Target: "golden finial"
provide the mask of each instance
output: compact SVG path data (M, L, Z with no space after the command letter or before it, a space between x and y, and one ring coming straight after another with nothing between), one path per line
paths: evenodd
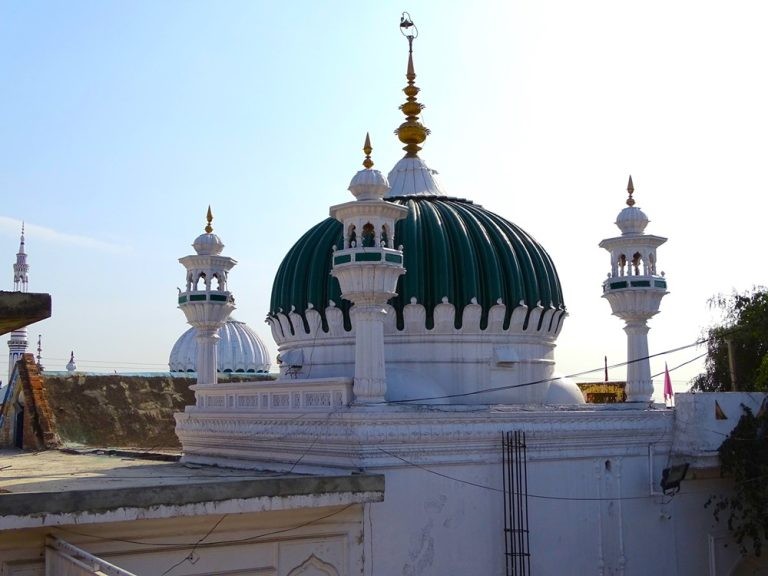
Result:
M414 83L416 77L412 55L412 47L413 41L418 35L418 30L412 21L408 12L402 12L400 24L401 33L409 40L409 53L406 77L409 83L403 90L407 97L405 103L399 107L406 116L406 121L400 125L395 132L402 143L407 144L404 148L407 157L415 157L422 148L418 145L424 142L430 131L419 122L418 116L424 107L421 103L417 102L416 97L421 90Z
M207 224L205 228L205 232L209 234L213 232L213 227L212 229L211 223L213 219L213 217L210 205L208 207L207 214L206 219L207 217Z
M626 204L631 207L635 205L635 201L633 198L634 187L632 179L632 177L630 174L627 187L627 191L629 195L628 199L626 200Z
M370 155L372 151L370 140L369 133L366 133L366 136L364 145L363 150L366 156L363 162L363 166L367 169L370 169L374 164L372 160Z

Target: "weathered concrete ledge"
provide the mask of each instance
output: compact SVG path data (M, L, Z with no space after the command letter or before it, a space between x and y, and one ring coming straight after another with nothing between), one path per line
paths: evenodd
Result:
M241 513L341 506L367 502L378 502L384 499L384 475L378 474L306 475L237 470L206 466L189 467L182 464L94 455L72 454L50 451L34 454L9 451L0 455L0 530L73 524L82 524L229 513Z
M29 293L0 291L0 336L51 316L51 295L43 293Z
M295 476L256 478L246 480L206 479L202 483L92 490L80 490L0 494L0 517L103 512L126 508L147 508L159 506L182 506L188 504L259 498L282 498L294 496L314 496L330 494L384 492L384 475L349 475L344 476Z

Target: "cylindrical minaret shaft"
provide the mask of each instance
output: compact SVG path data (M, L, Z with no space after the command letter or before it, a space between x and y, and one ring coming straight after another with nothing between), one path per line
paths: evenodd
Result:
M624 330L627 335L627 383L626 387L627 401L649 401L654 392L651 377L650 365L648 360L649 352L647 336L649 329L645 320L627 321Z

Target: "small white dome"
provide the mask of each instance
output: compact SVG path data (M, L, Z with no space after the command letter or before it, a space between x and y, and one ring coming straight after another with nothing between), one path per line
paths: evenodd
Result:
M387 180L380 171L371 169L365 169L357 172L351 181L348 190L359 200L379 200L383 198L389 190L389 185Z
M210 233L204 233L197 237L192 245L198 255L218 255L223 251L224 245L220 238L216 234Z
M218 332L220 339L218 345L218 372L253 373L268 372L270 367L269 354L264 344L255 332L243 322L230 318ZM189 328L176 342L171 352L169 360L169 367L172 372L196 372L197 349L196 328Z
M628 206L620 212L615 223L620 229L623 235L638 234L642 234L650 220L640 208L633 206Z
M397 162L388 175L390 186L388 197L411 196L445 196L440 184L437 171L429 168L421 158L406 156Z

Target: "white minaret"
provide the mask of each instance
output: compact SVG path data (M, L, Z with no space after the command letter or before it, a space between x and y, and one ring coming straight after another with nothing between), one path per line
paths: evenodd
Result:
M25 245L24 224L22 224L19 251L16 256L16 260L13 266L14 274L14 291L28 292L28 274L29 266L27 263L27 255L25 251ZM8 369L8 380L9 384L16 363L26 351L28 346L27 331L26 326L17 330L12 331L8 343L9 350Z
M622 232L621 236L603 240L599 246L609 251L611 258L611 271L603 284L603 297L609 301L613 314L625 321L625 331L627 335L627 372L626 393L628 402L650 402L653 392L653 385L651 379L647 334L649 329L646 321L659 312L661 299L667 294L667 284L663 274L657 274L657 248L666 242L666 238L643 233L649 221L646 215L636 206L633 198L634 186L630 175L627 189L629 196L626 202L628 206L619 213L616 224Z
M178 260L187 270L185 291L179 293L178 300L179 308L185 313L188 323L197 329L197 363L196 367L198 384L217 384L217 365L218 331L224 324L235 307L233 295L227 290L227 274L237 264L234 259L220 255L224 247L219 237L214 234L211 226L212 214L209 206L207 214L207 225L204 233L194 241L193 246L197 254L183 257Z
M343 223L344 249L334 249L332 274L339 282L343 298L355 304L350 311L355 333L355 365L354 388L355 401L359 403L384 402L386 393L386 384L384 350L384 321L387 313L385 307L388 300L396 296L395 290L399 276L405 273L402 250L395 248L395 222L405 217L409 209L383 200L390 186L379 170L372 170L370 138L366 135L364 168L354 176L348 188L357 200L330 207L330 216Z

